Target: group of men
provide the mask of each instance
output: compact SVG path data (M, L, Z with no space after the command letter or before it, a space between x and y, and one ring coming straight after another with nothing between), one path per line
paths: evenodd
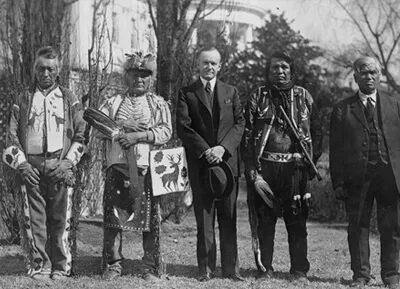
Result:
M322 152L322 128L315 103L309 92L296 84L296 72L293 59L289 53L278 50L268 58L264 85L259 87L248 97L245 109L241 104L237 89L216 79L221 66L221 54L213 47L202 50L198 57L199 79L179 91L176 110L177 133L186 150L197 228L197 243L198 279L203 282L215 277L217 249L215 234L215 217L219 226L222 277L240 281L244 280L240 274L237 243L236 204L240 171L240 155L244 161L253 249L260 282L273 278L273 258L275 227L278 218L283 217L288 233L291 275L296 282L307 284L310 265L307 256L307 232L306 223L310 202L309 181L318 175L315 165ZM71 274L71 259L69 235L75 168L85 151L83 107L73 93L58 84L60 65L58 53L50 46L38 50L34 68L36 80L35 87L18 97L12 109L9 126L9 144L3 155L3 161L18 171L24 201L25 225L30 251L29 276L35 279L63 279ZM330 164L332 181L337 198L344 201L349 221L348 234L353 279L350 286L362 287L370 282L369 247L369 224L374 198L378 205L378 225L381 238L381 276L384 284L390 288L399 288L400 211L399 199L400 177L400 134L396 131L400 126L400 100L377 91L381 72L377 61L368 57L361 57L354 62L354 77L360 89L355 95L338 103L332 111L330 135ZM128 56L123 67L127 93L110 97L98 108L118 125L120 133L112 138L97 130L91 131L96 137L105 141L106 181L104 196L104 279L111 280L121 275L123 258L121 252L123 230L143 231L145 280L152 280L158 277L155 270L157 232L153 226L154 214L148 213L156 188L152 187L149 166L149 151L170 141L172 133L171 115L168 103L151 91L156 65L154 55L136 53Z

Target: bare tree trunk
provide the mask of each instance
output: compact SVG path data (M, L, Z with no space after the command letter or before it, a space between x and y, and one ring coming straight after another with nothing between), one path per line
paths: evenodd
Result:
M61 52L62 59L64 59L61 72L61 80L62 84L68 84L69 68L69 31L70 23L69 14L70 4L65 4L64 0L41 0L37 1L25 0L23 33L22 34L22 81L29 86L34 84L33 66L36 51L41 47L46 46L52 46Z
M173 130L173 136L167 147L175 147L180 145L176 132L175 126L176 122L175 117L176 102L179 89L189 84L193 75L194 53L189 45L193 31L204 16L202 14L205 9L207 1L203 0L197 5L194 17L189 20L187 14L192 1L172 0L157 0L155 8L152 0L147 0L150 15L157 40L157 67L158 71L157 78L157 92L172 104L171 110ZM174 193L160 197L161 216L156 216L162 220L169 219L179 223L187 213L188 208L182 203L183 194Z

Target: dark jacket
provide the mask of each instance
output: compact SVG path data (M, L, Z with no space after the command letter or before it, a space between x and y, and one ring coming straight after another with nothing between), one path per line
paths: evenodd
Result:
M332 112L330 130L330 170L333 186L335 189L340 186L358 186L362 184L365 175L367 171L369 147L369 127L365 118L362 105L358 93L353 96L343 100L336 104ZM400 100L393 96L388 96L378 92L376 108L383 133L383 138L387 146L390 162L396 181L398 190L400 190Z
M215 87L214 98L216 97L218 102L218 114L219 119L217 131L217 135L214 134L214 126L212 110L206 97L201 80L199 80L186 87L182 88L179 92L177 107L177 130L179 138L181 139L186 150L188 158L189 175L195 176L199 171L199 167L201 163L200 157L208 148L218 145L222 146L226 149L223 159L228 163L232 170L234 175L238 176L240 172L239 167L239 153L238 148L243 134L245 122L238 93L235 87L226 84L217 80Z

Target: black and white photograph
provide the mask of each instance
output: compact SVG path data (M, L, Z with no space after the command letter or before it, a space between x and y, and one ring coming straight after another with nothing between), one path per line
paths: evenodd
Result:
M60 288L138 289L289 289L400 288L400 0L0 0L0 289Z

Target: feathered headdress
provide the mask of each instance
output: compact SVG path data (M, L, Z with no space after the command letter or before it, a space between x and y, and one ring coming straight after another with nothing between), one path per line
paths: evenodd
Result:
M151 53L144 54L141 50L137 52L132 53L134 54L125 54L127 58L124 64L123 63L123 67L125 71L132 70L147 71L151 74L153 75L156 70L156 64L155 55Z

